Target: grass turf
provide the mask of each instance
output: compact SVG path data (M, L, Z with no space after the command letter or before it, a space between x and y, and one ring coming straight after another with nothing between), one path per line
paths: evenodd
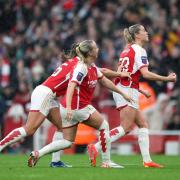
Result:
M50 160L50 156L43 157L34 168L27 167L27 162L28 156L24 155L5 155L1 154L0 157L0 180L35 180L33 179L40 180L52 180L56 179L61 180L113 180L117 180L121 179L126 180L139 180L143 179L150 180L163 179L172 180L176 180L180 179L180 156L153 156L153 160L166 166L163 169L143 168L141 162L141 157L137 155L133 156L124 156L112 155L112 159L116 162L121 164L126 167L123 169L103 169L98 167L94 168L89 166L88 158L87 155L66 155L62 156L62 160L65 162L73 165L73 168L50 168L49 165ZM98 159L98 165L100 164Z

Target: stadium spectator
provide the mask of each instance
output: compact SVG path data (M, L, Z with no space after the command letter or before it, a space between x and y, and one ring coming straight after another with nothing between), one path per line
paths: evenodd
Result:
M143 113L148 123L148 125L149 129L154 130L161 130L165 128L164 126L168 123L172 116L173 110L172 105L168 103L169 99L169 98L166 94L162 93L158 95L156 104L144 110Z
M180 130L180 112L179 114L178 112L174 114L172 118L172 121L167 125L167 129L170 130Z

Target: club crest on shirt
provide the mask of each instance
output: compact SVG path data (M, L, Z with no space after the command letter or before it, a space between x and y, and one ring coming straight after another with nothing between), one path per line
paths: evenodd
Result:
M83 77L83 73L79 72L77 76L77 80L80 81L81 81Z
M147 64L147 57L145 56L141 56L141 59L143 64Z

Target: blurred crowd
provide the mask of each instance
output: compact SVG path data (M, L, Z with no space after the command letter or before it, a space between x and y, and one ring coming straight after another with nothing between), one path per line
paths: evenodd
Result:
M99 47L100 51L97 61L97 66L110 68L116 70L120 53L125 45L123 37L123 28L127 27L133 24L138 23L143 24L148 31L150 36L150 43L146 45L151 70L165 76L171 71L176 72L179 80L180 74L180 0L117 0L15 0L1 0L0 3L0 124L4 124L6 118L14 116L22 121L26 120L26 116L29 108L30 96L33 89L50 75L58 65L62 64L61 55L62 50L68 51L73 43L86 39L92 39L96 41ZM158 129L180 129L180 81L178 80L177 83L147 82L153 89L157 97L157 102L154 106L147 109L145 113L148 119L157 119L162 122L166 121L166 126L162 125ZM104 92L100 86L97 90L94 102L98 105L101 100L112 99L111 93ZM166 105L162 107L158 103L162 103ZM167 112L164 110L169 108ZM100 91L105 93L99 93Z

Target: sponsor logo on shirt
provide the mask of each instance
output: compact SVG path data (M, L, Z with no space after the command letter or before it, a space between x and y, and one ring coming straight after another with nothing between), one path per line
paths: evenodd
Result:
M141 56L141 59L143 64L147 64L147 57L145 56Z
M77 76L77 80L80 81L81 81L83 77L83 73L79 72Z

